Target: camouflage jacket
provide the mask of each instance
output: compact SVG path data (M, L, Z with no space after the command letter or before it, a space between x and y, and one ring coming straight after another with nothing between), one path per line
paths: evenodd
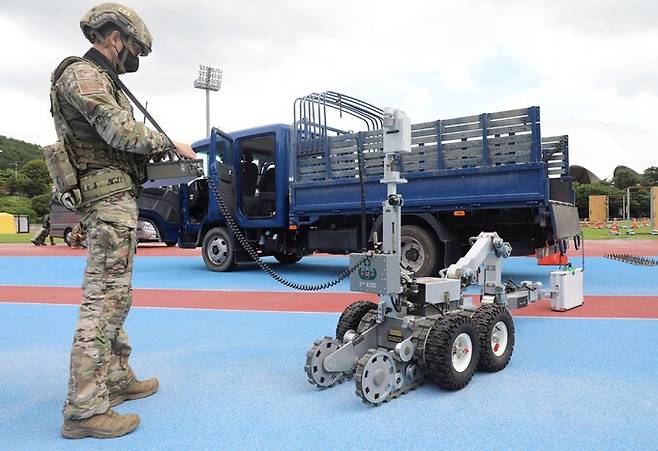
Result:
M55 79L56 70L52 80L51 99L56 130L59 138L68 136L74 155L74 164L81 173L86 172L88 166L99 168L113 166L124 170L137 180L141 178L139 172L143 171L145 164L151 156L161 153L169 146L167 138L162 134L149 128L134 119L132 106L125 94L116 88L109 74L98 65L86 59L71 63L62 71L60 76Z

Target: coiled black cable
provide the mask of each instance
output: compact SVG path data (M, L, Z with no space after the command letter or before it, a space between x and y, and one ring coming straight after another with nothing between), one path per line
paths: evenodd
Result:
M253 249L234 220L223 200L211 175L208 179L208 185L215 197L224 218L231 231L238 240L244 249L262 270L279 283L290 288L303 291L320 291L336 285L346 278L364 264L369 261L369 254L340 274L336 279L319 284L312 285L295 283L284 278L277 273L262 260L255 249Z

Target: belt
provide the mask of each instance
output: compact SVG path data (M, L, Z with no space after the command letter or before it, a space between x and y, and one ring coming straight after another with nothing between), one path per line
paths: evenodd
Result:
M79 182L83 205L109 196L116 193L126 191L133 189L133 182L126 172L115 168L106 168L94 171L82 176Z

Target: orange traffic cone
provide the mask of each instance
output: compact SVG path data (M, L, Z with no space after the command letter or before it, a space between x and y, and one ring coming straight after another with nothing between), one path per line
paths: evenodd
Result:
M567 255L562 255L559 253L554 253L546 256L538 258L538 264L542 266L554 266L565 265L569 263Z

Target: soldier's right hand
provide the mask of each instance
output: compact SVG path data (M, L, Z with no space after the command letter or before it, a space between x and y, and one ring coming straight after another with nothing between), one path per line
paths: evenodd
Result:
M196 154L190 145L174 141L173 142L176 148L175 150L178 156L182 158L189 159L197 159Z

